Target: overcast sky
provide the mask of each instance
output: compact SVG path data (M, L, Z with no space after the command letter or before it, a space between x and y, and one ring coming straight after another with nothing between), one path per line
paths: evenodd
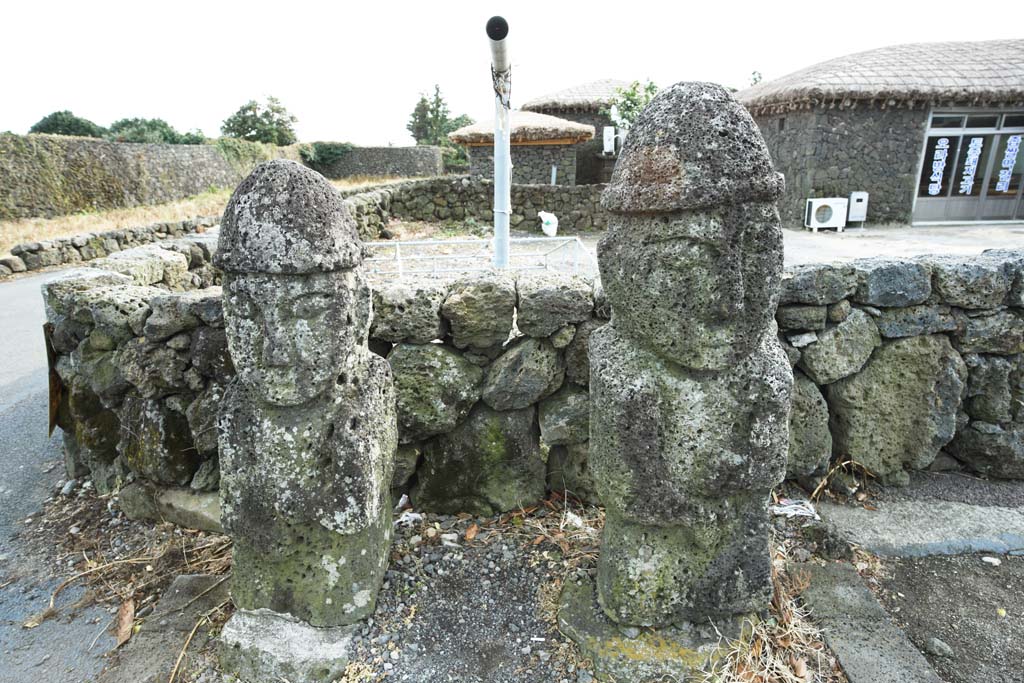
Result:
M0 51L0 129L22 133L48 112L67 109L104 126L122 117L160 117L182 131L198 128L210 136L218 135L221 121L248 100L276 95L297 118L299 140L340 140L363 144L413 144L405 128L418 95L439 84L454 113L488 119L492 111L485 22L494 13L509 19L513 77L513 106L540 95L599 78L650 79L663 86L682 80L708 80L739 88L749 85L751 72L758 69L767 80L833 57L901 42L1020 38L1020 23L991 14L982 3L972 18L969 3L935 0L925 3L896 0L852 3L806 2L611 2L604 11L599 3L513 2L306 2L302 0L236 2L177 0L173 2L48 2L11 0L0 13L5 29Z

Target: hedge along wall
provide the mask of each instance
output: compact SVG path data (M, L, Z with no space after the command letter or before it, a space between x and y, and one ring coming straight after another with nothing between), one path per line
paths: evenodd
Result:
M93 138L47 135L17 135L0 133L0 220L30 217L64 215L78 212L163 203L199 194L214 188L235 187L259 162L275 158L286 158L301 162L300 145L280 147L223 138L209 145L172 145L110 142ZM325 171L328 177L339 178L351 175L384 175L407 176L438 175L442 171L440 149L431 147L408 148L354 148Z
M789 477L814 485L834 461L854 459L887 483L903 484L910 469L967 469L993 477L1024 478L1024 251L1001 251L970 258L927 258L799 267L786 274L777 318L780 340L794 366L795 390L790 425ZM435 279L381 283L375 289L371 348L390 360L397 388L400 443L394 487L423 509L480 513L511 509L542 497L546 489L566 489L586 501L597 498L586 467L589 414L587 339L609 314L599 283L555 273L520 275L490 272L447 281ZM123 251L51 283L43 291L64 390L60 413L70 476L91 476L101 492L132 482L131 491L210 492L218 483L215 415L221 392L234 373L223 327L218 273L209 264L217 236L212 233Z

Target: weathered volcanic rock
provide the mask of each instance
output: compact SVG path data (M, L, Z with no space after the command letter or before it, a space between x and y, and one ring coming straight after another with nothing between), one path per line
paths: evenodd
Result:
M858 374L840 380L826 388L836 458L855 460L864 465L884 483L898 484L907 482L907 469L923 469L933 461L941 448L951 441L956 429L957 413L967 377L965 364L943 335L904 338L883 344Z
M409 443L448 432L463 420L480 397L483 370L449 347L439 344L403 344L395 346L387 358L393 371L396 392L400 443Z

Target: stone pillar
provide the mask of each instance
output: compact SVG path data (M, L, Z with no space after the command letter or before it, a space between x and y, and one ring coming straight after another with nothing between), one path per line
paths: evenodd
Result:
M222 664L247 681L304 681L336 676L345 669L349 639L355 623L372 614L386 565L391 533L389 488L398 438L394 391L388 362L367 350L372 295L361 269L363 250L353 220L333 187L320 175L296 163L280 160L261 164L235 191L224 214L215 264L223 270L223 303L228 345L238 374L226 390L220 409L219 436L223 525L234 541L231 594L239 610L222 632Z
M782 234L775 202L784 188L750 115L720 85L681 82L659 93L632 128L601 203L611 212L608 231L597 247L603 288L612 308L612 321L590 335L590 465L607 516L598 566L595 612L593 588L571 586L564 596L563 630L574 636L604 671L631 681L702 665L715 632L704 642L698 630L713 622L725 635L737 635L741 618L766 610L771 594L767 504L770 491L785 473L792 371L776 336L774 318L782 272ZM656 627L630 640L621 636L639 626ZM649 641L653 632L665 648Z

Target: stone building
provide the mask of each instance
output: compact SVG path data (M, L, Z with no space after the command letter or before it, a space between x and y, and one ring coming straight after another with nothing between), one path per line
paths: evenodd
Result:
M914 224L982 222L1024 220L1023 194L1024 156L1019 151L1024 128L1024 39L975 42L952 42L897 45L841 57L754 86L737 94L753 115L768 145L776 168L786 176L786 190L778 205L786 226L803 225L807 197L847 197L853 190L870 193L867 222Z
M630 82L612 79L601 79L538 97L528 101L522 106L523 110L556 116L595 127L595 136L593 140L578 144L576 151L576 184L592 184L609 182L615 161L615 155L603 155L603 127L614 125L608 115L601 112L609 107L618 89L630 87Z
M510 114L511 132L512 182L519 184L551 184L552 168L555 168L555 185L573 185L577 184L576 161L578 143L590 140L594 137L594 127L547 115L516 110ZM466 147L470 165L470 174L489 178L493 178L493 122L487 121L463 127L449 134L449 139Z

